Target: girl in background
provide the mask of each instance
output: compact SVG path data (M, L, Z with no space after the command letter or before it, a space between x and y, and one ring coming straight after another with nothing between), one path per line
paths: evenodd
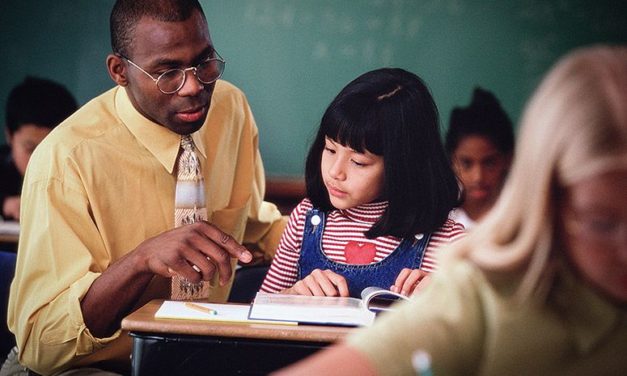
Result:
M306 180L307 196L293 211L261 290L271 292L324 296L358 296L364 287L377 286L407 295L411 294L430 272L436 269L438 248L463 235L463 227L448 219L448 212L457 205L458 185L440 139L437 109L428 89L419 77L402 69L385 68L365 73L348 84L333 101L324 114L315 140L309 152L306 163Z
M472 228L491 208L499 195L504 181L509 170L514 148L514 135L511 121L494 95L490 92L480 88L475 88L470 106L463 108L455 108L451 113L445 146L453 164L454 169L462 186L462 204L452 212L451 218L463 224L467 230Z

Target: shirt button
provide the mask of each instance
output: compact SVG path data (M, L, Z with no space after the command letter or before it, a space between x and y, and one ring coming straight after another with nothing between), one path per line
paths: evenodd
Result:
M416 235L415 236L416 240L420 240L423 239L424 235L425 234L418 234Z

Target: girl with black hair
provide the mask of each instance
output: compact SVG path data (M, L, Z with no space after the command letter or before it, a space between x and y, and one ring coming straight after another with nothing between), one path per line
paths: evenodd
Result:
M458 186L440 138L437 109L428 89L419 77L402 69L384 68L365 73L351 82L337 95L324 114L317 134L306 161L306 180L307 196L293 211L269 271L261 287L261 291L323 296L358 296L362 289L369 286L377 286L409 295L437 265L437 249L462 235L464 227L448 219L449 211L457 205Z
M453 167L462 186L462 198L460 206L451 213L451 218L458 222L462 223L467 230L471 229L492 207L498 197L509 170L514 151L514 134L511 120L501 106L497 98L490 92L481 88L475 88L471 104L467 107L454 109L451 114L448 132L446 136L445 147L453 163Z

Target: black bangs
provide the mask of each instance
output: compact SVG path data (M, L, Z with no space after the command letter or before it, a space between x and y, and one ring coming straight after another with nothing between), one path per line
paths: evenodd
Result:
M374 154L381 156L383 155L383 137L382 130L385 126L380 123L380 119L377 101L373 98L368 98L364 95L355 95L343 98L334 105L329 108L322 120L321 125L321 131L327 137L341 144L342 146L349 147L358 152L363 153L367 151Z

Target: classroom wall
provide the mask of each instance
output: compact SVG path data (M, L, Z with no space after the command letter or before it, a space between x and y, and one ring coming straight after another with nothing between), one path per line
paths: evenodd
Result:
M403 67L420 75L432 90L445 128L452 107L469 103L473 86L479 85L492 91L501 99L507 112L517 122L525 101L544 73L558 56L575 47L600 42L627 43L627 2L621 0L609 1L565 0L493 0L489 1L453 0L202 0L215 46L228 63L224 77L246 91L259 127L261 151L269 177L301 177L307 149L324 109L344 85L363 72L383 66ZM54 1L2 0L0 4L0 65L2 72L0 79L0 118L4 123L4 106L9 89L29 74L55 79L66 85L76 96L81 104L113 85L103 65L109 50L108 19L113 0L58 0Z

